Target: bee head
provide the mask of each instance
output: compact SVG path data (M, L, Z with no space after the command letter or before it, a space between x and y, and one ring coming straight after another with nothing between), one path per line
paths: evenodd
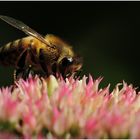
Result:
M64 77L68 77L72 75L73 74L74 74L80 70L82 66L82 58L78 56L73 56L75 57L65 57L60 61L59 66L59 71L62 75Z

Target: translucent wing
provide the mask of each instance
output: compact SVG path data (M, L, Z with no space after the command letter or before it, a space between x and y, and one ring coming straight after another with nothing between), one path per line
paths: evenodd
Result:
M13 18L6 16L0 15L0 19L1 19L14 27L24 32L28 35L32 36L39 40L45 44L50 46L50 44L47 40L43 39L45 38L43 37L38 33L34 30L32 29L28 26L22 22Z

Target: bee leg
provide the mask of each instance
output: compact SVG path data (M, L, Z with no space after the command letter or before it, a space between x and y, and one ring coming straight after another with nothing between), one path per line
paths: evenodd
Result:
M31 74L33 75L32 72L30 64L28 68L21 69L19 68L15 70L14 71L14 80L15 82L18 78L22 77L23 79L27 79L30 73Z
M40 66L41 64L42 69L45 73L47 77L52 74L50 65L46 63L44 62L46 61L42 62L44 61L40 61Z
M75 73L74 77L75 79L80 78L80 77L82 70L80 70L76 73Z
M29 75L29 74L33 74L32 67L30 64L27 68L26 67L24 71L23 72L23 76L22 74L23 79L27 79Z
M52 70L50 65L49 62L47 62L44 56L43 51L44 50L40 49L40 53L39 58L40 64L42 68L42 69L45 73L47 77L52 74Z
M28 52L28 50L24 50L26 51L22 51L24 52L20 55L16 64L16 70L14 72L14 80L20 78L21 76L24 80L25 77L25 74L23 73L26 73L25 62L26 64L26 59Z
M32 65L29 65L28 70L28 76L29 74L34 75L35 74L33 70Z
M13 74L13 78L15 82L16 80L16 70L14 70Z
M16 81L19 74L20 72L21 74L21 70L19 69L15 69L13 74L13 78L15 82Z

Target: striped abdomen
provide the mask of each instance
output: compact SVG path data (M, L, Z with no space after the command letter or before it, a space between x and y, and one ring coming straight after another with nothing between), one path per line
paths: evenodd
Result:
M11 65L15 66L16 62L17 62L18 58L24 49L23 45L22 44L22 39L21 39L11 42L0 48L0 63L4 65Z
M17 62L19 59L19 58L24 50L30 49L32 53L30 55L29 53L30 57L29 59L29 57L27 58L25 63L28 63L28 61L31 65L33 62L33 66L35 64L36 66L36 64L38 65L37 59L38 59L40 50L41 49L45 50L46 52L50 52L47 49L46 45L41 42L33 37L29 36L27 37L20 39L14 41L9 43L4 46L0 48L0 63L4 65L8 65L8 66L10 65L15 66ZM34 58L35 56L36 58Z

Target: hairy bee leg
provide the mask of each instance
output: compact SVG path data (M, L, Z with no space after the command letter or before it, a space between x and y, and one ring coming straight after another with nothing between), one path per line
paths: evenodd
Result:
M20 74L20 77L24 78L22 79L27 79L30 73L31 74L33 75L34 74L32 70L32 66L30 64L29 67L22 69L18 68L15 70L14 71L14 80L15 82Z
M13 77L14 81L16 81L16 70L14 70Z
M42 62L44 61L40 61L40 64L47 77L52 74L50 65L49 65L46 63L44 62L46 61Z
M80 77L82 70L80 70L77 72L78 73L74 75L75 80L76 79Z
M22 74L23 79L27 79L29 75L30 74L34 71L32 71L32 66L30 65L26 68L25 69L23 72L23 76Z
M43 51L44 50L40 49L40 54L39 58L40 64L47 77L52 74L52 70L50 65L46 60L44 56Z
M15 82L17 80L19 75L22 73L23 73L24 70L19 68L18 68L14 70L14 75L13 73L14 79ZM22 76L21 75L21 77L22 77Z
M19 57L17 63L17 65L16 66L21 69L24 69L26 61L26 57L27 57L28 50L25 50Z
M14 72L14 79L15 81L18 77L18 76L22 77L24 74L25 69L26 71L25 67L26 59L28 51L27 48L26 51L25 49L21 55L20 55L16 64L16 70Z

